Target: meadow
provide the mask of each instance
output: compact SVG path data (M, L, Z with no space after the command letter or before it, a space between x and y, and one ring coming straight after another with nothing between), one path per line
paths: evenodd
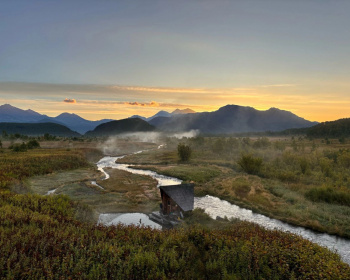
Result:
M118 179L102 181L93 164L101 156L101 152L92 148L92 142L81 142L65 147L69 142L43 142L40 148L18 153L4 148L0 156L1 172L0 183L0 278L9 279L208 279L349 279L350 267L342 262L337 254L292 234L267 230L250 223L235 221L214 221L199 208L187 215L182 226L176 229L161 231L135 226L120 226L106 227L96 224L96 213L113 209L117 211L150 211L159 203L154 180L116 170L107 170ZM168 139L165 149L151 149L143 153L124 158L124 161L143 163L158 171L196 183L196 194L213 194L249 206L264 208L266 201L258 197L277 197L284 204L286 194L300 194L307 203L331 205L335 207L349 207L338 202L316 202L298 189L285 189L272 188L276 182L287 183L283 180L266 176L268 159L264 158L258 174L247 174L238 163L242 156L238 154L232 157L223 151L222 155L212 150L218 140L228 142L227 138L187 139L193 151L193 156L189 162L179 162L176 150L178 140ZM265 149L254 147L255 138L246 149L254 158L266 154L272 157L271 151L281 155L291 149L286 141L285 150L276 149L274 144ZM125 140L124 145L129 152L158 146L130 143ZM104 185L105 191L90 184L92 178ZM326 149L317 146L316 153L324 153ZM56 187L55 195L43 195ZM305 184L307 178L302 177L298 182ZM293 156L300 156L293 151ZM309 191L317 185L313 184Z
M175 139L168 139L166 148L159 150L154 150L124 158L121 162L138 164L140 168L145 168L153 170L165 175L177 177L186 181L195 183L195 195L200 196L209 194L262 214L285 221L289 223L306 227L319 231L350 238L350 144L336 139L318 139L312 140L302 137L269 138L265 137L198 137L196 138L179 140ZM179 162L176 146L181 142L190 146L192 150L192 158L187 162Z

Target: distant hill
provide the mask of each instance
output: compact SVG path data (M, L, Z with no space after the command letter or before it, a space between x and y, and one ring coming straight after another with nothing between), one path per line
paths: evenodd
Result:
M5 104L0 106L0 122L23 122L27 123L31 122L35 122L39 121L44 118L48 116L42 115L36 112L29 109L30 110L23 110L10 105L11 104Z
M350 118L345 118L343 119L339 119L339 120L320 123L314 126L309 128L305 131L307 136L309 137L318 138L333 138L350 137Z
M275 108L271 108L266 111L260 111L250 107L246 107L235 105L227 105L214 112L195 113L182 115L174 115L169 118L154 118L149 123L156 126L159 130L176 132L179 131L186 131L194 129L198 129L200 132L210 134L224 134L250 132L279 131L291 128L296 128L309 127L318 123L309 121L297 116L293 113Z
M147 121L147 118L143 117L139 115L133 115L130 117L128 118L139 118L143 120Z
M113 120L109 119L105 119L97 121L90 121L83 118L75 114L65 113L63 113L58 116L52 119L57 122L65 125L71 129L80 133L83 134L88 131L92 130L99 125Z
M100 124L105 122L112 121L111 119L105 119L97 121L90 121L83 118L75 114L63 113L56 117L49 117L45 115L40 114L32 110L23 110L15 107L8 104L0 105L0 122L31 123L46 123L48 122L60 124L66 126L72 130L83 134L88 131L93 129Z
M128 118L139 118L145 120L149 122L154 119L157 118L169 118L175 115L180 115L184 114L197 113L191 109L187 108L182 110L178 109L175 110L171 113L168 112L163 110L159 111L159 112L152 116L147 118L139 115L134 115Z
M9 134L14 134L18 133L23 135L34 136L39 136L43 135L47 133L51 135L65 137L78 137L82 135L62 125L54 123L0 123L0 132L5 131Z
M92 131L87 132L85 135L89 137L108 136L119 135L117 134L136 132L146 132L155 130L155 127L151 125L147 122L139 118L130 118L128 119L119 120L115 121L111 121L106 123L101 124L98 126Z
M178 109L174 110L171 114L171 115L184 114L196 113L195 111L189 108L185 108L187 109L181 109L183 110Z

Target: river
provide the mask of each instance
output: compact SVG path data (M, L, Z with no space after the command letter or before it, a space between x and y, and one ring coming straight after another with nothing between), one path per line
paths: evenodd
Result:
M219 198L207 195L203 197L195 197L194 202L194 207L204 209L204 211L214 219L218 216L230 218L234 218L255 223L260 225L268 229L277 229L283 231L297 234L313 242L337 252L341 256L343 261L350 264L350 240L325 233L320 233L301 227L297 227L260 214L254 213L250 210L242 208ZM157 180L158 186L167 185L172 185L181 184L182 181L179 179L161 175L153 171L148 170L132 169L133 165L116 163L119 160L127 155L115 157L107 156L102 158L97 164L98 169L105 174L105 179L111 177L103 168L113 168L126 171L134 174L145 175L149 176ZM100 214L99 223L110 225L119 223L147 225L151 226L155 228L159 228L156 224L149 220L147 216L141 213L114 214L108 213ZM141 153L141 151L135 153Z

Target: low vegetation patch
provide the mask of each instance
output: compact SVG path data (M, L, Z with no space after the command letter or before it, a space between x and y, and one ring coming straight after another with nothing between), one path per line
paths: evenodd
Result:
M89 166L89 164L82 153L78 151L56 150L45 150L39 149L37 150L30 150L26 153L15 153L8 151L1 154L0 161L0 187L7 187L16 180L21 180L36 175L41 175L51 173L54 171L62 170L66 170Z
M105 227L78 222L74 217L76 213L75 205L67 197L61 196L16 195L8 191L0 191L0 234L2 242L0 244L0 278L7 279L162 279L349 279L350 269L348 265L342 263L338 255L295 235L274 231L268 231L258 226L243 222L232 224L225 228L213 230L199 226L192 226L178 230L160 231L142 227L130 226Z
M333 187L323 187L319 188L313 188L306 192L305 194L306 198L310 199L311 201L318 202L324 202L332 204L337 204L341 205L350 206L350 195L348 191L340 189L337 189Z

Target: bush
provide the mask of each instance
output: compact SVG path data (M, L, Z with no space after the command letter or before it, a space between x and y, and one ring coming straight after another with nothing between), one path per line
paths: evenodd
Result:
M14 144L9 147L9 149L10 149L15 152L26 152L27 150L27 145L24 143L20 144Z
M324 202L332 204L337 204L341 205L350 206L350 193L345 191L346 190L337 189L333 187L322 187L318 188L313 188L305 193L305 197L310 200L316 202Z
M242 155L238 161L239 162L237 162L244 171L250 174L257 174L260 170L263 162L262 158L258 157L254 157L254 156L250 154L245 154L247 155Z
M39 142L36 140L30 140L27 144L27 148L30 149L39 148L40 146Z
M301 159L300 157L299 163L302 174L306 174L306 173L309 168L309 164L308 160L304 157L302 157Z
M178 156L179 156L181 161L186 162L184 161L189 161L190 158L192 154L192 150L190 146L186 145L187 144L180 143L177 148L178 152Z
M268 138L266 137L261 137L263 138L259 138L254 142L253 147L256 148L260 149L264 149L268 148L271 144Z

